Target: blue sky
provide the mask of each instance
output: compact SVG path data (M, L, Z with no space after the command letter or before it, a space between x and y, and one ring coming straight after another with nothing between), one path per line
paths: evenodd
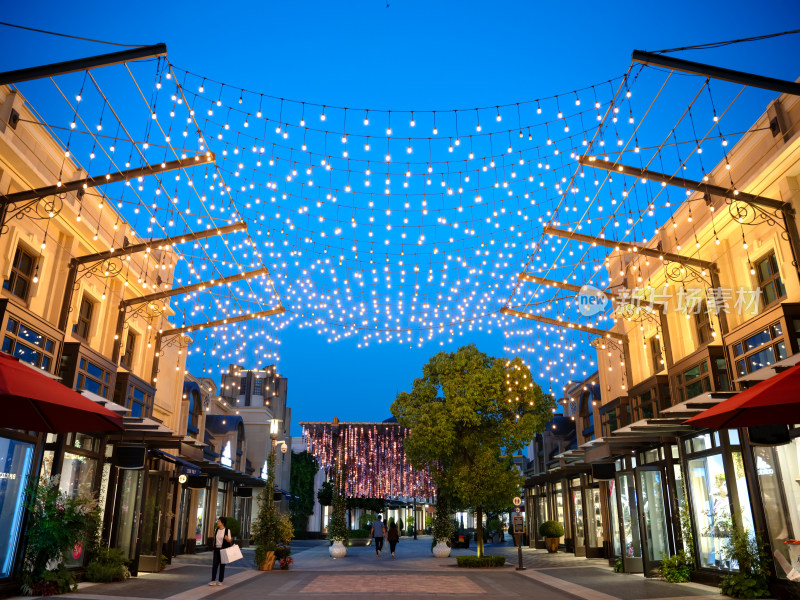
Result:
M584 2L563 3L411 2L392 0L369 2L164 3L157 8L137 5L128 10L101 2L20 4L6 19L21 25L131 44L166 42L173 65L231 85L276 96L330 105L370 107L391 110L440 110L509 104L569 91L619 76L628 68L632 49L654 50L751 36L800 27L795 2L619 2L612 5ZM361 350L353 338L330 344L314 330L293 325L280 332L280 372L289 378L289 402L293 409L294 432L300 420L381 420L387 417L396 392L409 388L424 362L436 351L475 342L486 353L502 355L504 339L495 326L490 333L472 331L450 341L423 344L373 343ZM788 36L774 40L678 54L685 58L792 80L796 78L800 36ZM0 69L7 70L111 51L102 45L62 39L1 27L2 46L19 50L0 57ZM759 96L749 107L752 123L766 105Z

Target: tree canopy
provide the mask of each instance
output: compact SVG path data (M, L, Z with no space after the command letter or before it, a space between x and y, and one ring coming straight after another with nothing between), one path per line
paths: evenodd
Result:
M391 408L392 414L411 431L404 441L405 452L414 468L428 467L440 490L456 505L475 507L477 511L479 555L483 553L482 524L482 510L509 506L523 484L522 476L513 466L510 456L525 446L537 433L541 433L552 416L555 402L552 396L545 395L522 360L493 357L479 351L475 345L468 345L453 353L441 352L432 357L423 368L423 377L414 380L412 391L399 393Z

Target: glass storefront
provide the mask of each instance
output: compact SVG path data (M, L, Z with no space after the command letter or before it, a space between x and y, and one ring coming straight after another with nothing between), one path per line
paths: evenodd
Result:
M564 525L565 533L568 526L564 518L564 500L562 492L562 484L559 482L553 486L553 491L555 506L555 520ZM559 540L560 545L565 543L565 536L561 536Z
M795 438L788 444L775 447L754 447L753 451L757 475L766 519L769 538L775 562L775 570L779 577L795 579L800 577L800 545L787 542L794 539L800 531L800 438Z
M589 488L585 490L586 526L587 537L586 542L587 547L600 548L603 546L604 540L602 514L600 498L600 490L597 488Z
M20 533L20 528L24 512L25 492L30 472L34 448L33 444L0 437L0 531L4 532L0 540L0 578L8 578L12 574Z
M636 559L641 558L641 550L642 546L640 536L638 514L637 515L635 480L633 473L624 473L619 475L619 498L622 515L622 536L623 550L622 557L629 559Z
M640 506L642 513L642 526L645 530L646 538L648 542L645 546L647 554L647 560L651 562L658 562L670 556L666 504L664 494L663 476L659 467L652 469L644 469L639 471L640 494Z
M197 545L205 545L206 541L205 537L206 517L206 501L208 494L206 489L197 489L197 501L195 535L194 535Z
M543 537L539 534L538 527L540 524L548 520L547 507L547 500L545 495L535 496L536 516L536 526L535 535L537 540L543 540Z
M618 557L622 557L621 540L619 532L619 514L616 495L616 482L612 480L608 482L609 493L607 500L609 508L610 517L609 528L609 533L611 541L611 549L614 556Z
M120 469L117 493L117 499L115 515L115 527L116 535L115 546L121 549L125 558L129 560L135 558L136 545L138 533L143 474L143 470Z
M573 532L574 534L574 544L576 553L585 553L585 540L584 517L584 510L580 485L580 479L573 479L571 483L570 493L571 497L574 522Z
M216 501L216 511L213 517L215 524L217 518L227 515L226 506L227 492L228 486L227 482L218 481Z
M692 495L693 515L696 530L695 538L700 567L729 568L730 564L723 564L720 552L730 538L730 530L731 522L730 505L722 455L714 455L688 461L688 480Z

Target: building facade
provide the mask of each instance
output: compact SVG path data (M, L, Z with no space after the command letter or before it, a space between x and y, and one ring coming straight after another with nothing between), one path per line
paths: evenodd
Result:
M797 225L766 214L743 202L694 192L677 208L669 221L644 248L689 257L697 262L672 268L639 252L613 250L605 262L611 277L609 291L625 290L615 301L614 335L594 340L598 372L564 389L564 418L572 431L567 441L558 423L529 449L530 468L526 494L531 540L536 540L536 523L551 517L565 524L564 548L576 554L620 559L626 571L657 575L661 560L684 548L691 540L697 580L712 581L736 568L723 552L734 525L759 534L770 544L775 582L800 577L800 567L791 540L800 535L798 468L800 430L790 426L790 442L779 446L765 445L760 432L751 428L704 430L685 424L685 420L800 361L800 278L790 228ZM733 177L742 192L800 206L800 98L783 94L774 102L720 164L708 174L707 182L728 188Z
M33 203L3 205L0 235L0 349L123 416L125 431L112 433L81 432L54 434L4 428L0 416L0 457L5 475L0 490L0 522L8 534L0 543L0 592L15 592L14 575L21 568L26 533L25 489L40 476L55 477L63 493L96 497L101 510L103 544L122 549L134 573L160 570L164 558L204 548L217 515L234 516L242 522L244 542L248 536L253 490L264 485L261 475L269 426L262 423L261 432L247 431L235 408L221 401L215 382L187 374L186 359L191 336L160 337L156 332L169 328L174 313L169 296L150 303L138 299L173 289L173 274L180 254L170 245L141 239L98 188L92 188L36 199ZM0 87L0 192L3 196L87 177L44 126L21 94L5 86ZM87 558L81 544L65 560L68 568L84 567ZM284 381L283 405L279 418L288 423ZM253 439L252 460L247 448L247 434Z

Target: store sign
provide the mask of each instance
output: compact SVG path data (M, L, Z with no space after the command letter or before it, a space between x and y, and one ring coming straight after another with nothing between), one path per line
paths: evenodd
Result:
M4 479L15 480L17 477L17 473L0 472L0 479Z
M80 559L83 554L84 548L82 541L77 541L73 549L72 554L73 558L77 560Z

